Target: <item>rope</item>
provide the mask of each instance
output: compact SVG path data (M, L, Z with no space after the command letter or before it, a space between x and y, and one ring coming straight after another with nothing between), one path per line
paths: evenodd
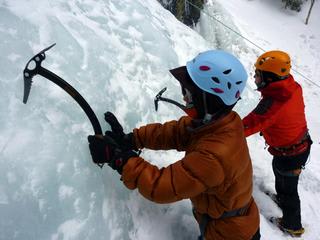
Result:
M205 14L219 23L231 31L245 40L257 48L263 51L264 52L266 52L266 50L261 47L257 44L252 41L241 34L232 28L225 24L221 21L207 12L207 11L202 10L201 8L192 3L188 0L184 0L187 2L192 6L199 10L201 12ZM292 71L298 74L310 83L320 88L320 85L313 81L297 70L296 71L293 67L292 70Z

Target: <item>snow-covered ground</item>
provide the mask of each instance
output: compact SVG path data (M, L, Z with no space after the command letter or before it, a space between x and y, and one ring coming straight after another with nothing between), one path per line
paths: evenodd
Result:
M167 70L182 65L201 51L211 48L224 48L239 56L250 73L259 51L240 37L232 34L221 25L204 15L197 30L203 37L179 22L155 0L80 0L43 0L0 0L0 171L0 240L19 239L35 240L50 239L54 240L97 239L127 240L196 239L198 229L191 212L191 207L188 200L168 205L157 205L143 198L135 191L128 191L119 180L119 175L106 167L101 170L91 163L86 137L93 132L90 122L78 106L67 94L52 83L41 77L35 77L27 105L22 104L23 86L22 72L28 60L36 53L55 42L56 46L48 52L43 66L56 73L67 81L79 91L95 111L104 130L108 129L103 119L103 113L108 110L114 112L124 125L126 131L145 123L179 118L183 113L172 106L160 103L159 113L154 111L153 98L158 91L167 86L166 96L181 100L179 87ZM281 9L280 2L264 0L208 1L207 8L227 24L267 50L277 48L286 50L292 55L296 69L315 81L319 78L320 31L316 27L320 11L319 4L317 0L308 27L303 22L307 11L306 7L298 14ZM320 190L319 164L316 157L319 152L319 121L316 116L320 106L316 100L320 90L300 77L296 79L303 85L305 92L308 123L314 142L310 161L301 178L300 191L302 203L302 216L306 231L304 239L319 239L320 210L316 209ZM267 222L265 216L281 214L275 205L261 193L260 186L273 189L273 177L271 167L271 157L263 150L264 142L257 135L249 139L254 166L255 185L254 194L261 210L261 225L262 239L287 239L282 233ZM182 155L174 151L161 152L144 151L143 156L149 161L159 166L165 166L177 160ZM253 108L258 100L252 81L236 109L243 116Z

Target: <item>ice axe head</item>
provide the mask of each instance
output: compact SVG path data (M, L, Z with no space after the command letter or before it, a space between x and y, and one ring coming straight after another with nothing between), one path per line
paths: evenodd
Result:
M163 93L168 89L166 87L162 89L156 96L154 100L155 108L156 112L158 109L158 102L160 101L162 97L161 97Z
M39 70L41 66L41 62L45 59L45 52L51 48L56 45L55 43L50 46L44 49L37 54L29 60L23 72L24 82L24 90L23 103L27 103L28 98L30 93L32 82L32 78L36 75L38 74L38 70Z

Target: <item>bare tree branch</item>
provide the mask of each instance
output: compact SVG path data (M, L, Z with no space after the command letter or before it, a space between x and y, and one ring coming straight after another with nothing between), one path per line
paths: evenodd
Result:
M310 14L311 16L311 11L315 2L315 0L311 0L311 5L309 10L308 13L305 23L307 25L309 20Z

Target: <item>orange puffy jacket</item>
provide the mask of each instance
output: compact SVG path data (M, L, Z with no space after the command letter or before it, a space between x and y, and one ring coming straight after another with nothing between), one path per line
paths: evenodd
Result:
M243 120L245 131L245 135L249 136L260 131L265 139L267 144L272 147L286 147L298 143L305 135L307 131L307 126L305 117L303 96L301 87L298 83L294 81L293 77L290 75L287 79L273 83L269 85L261 90L262 98L257 107L247 116Z
M192 120L188 117L183 117L178 121L171 121L164 124L151 124L134 130L135 141L138 148L146 148L156 150L166 150L173 149L186 152L185 157L167 167L159 169L140 157L130 158L123 169L122 180L129 189L138 189L143 196L152 201L159 203L169 203L190 198L198 217L202 214L207 214L214 219L218 219L224 212L241 208L248 205L248 210L244 216L211 221L207 226L205 236L207 240L232 239L251 239L259 226L259 215L257 207L252 197L252 167L245 137L243 131L243 127L240 117L234 111L223 118L215 122L196 129L192 129Z

